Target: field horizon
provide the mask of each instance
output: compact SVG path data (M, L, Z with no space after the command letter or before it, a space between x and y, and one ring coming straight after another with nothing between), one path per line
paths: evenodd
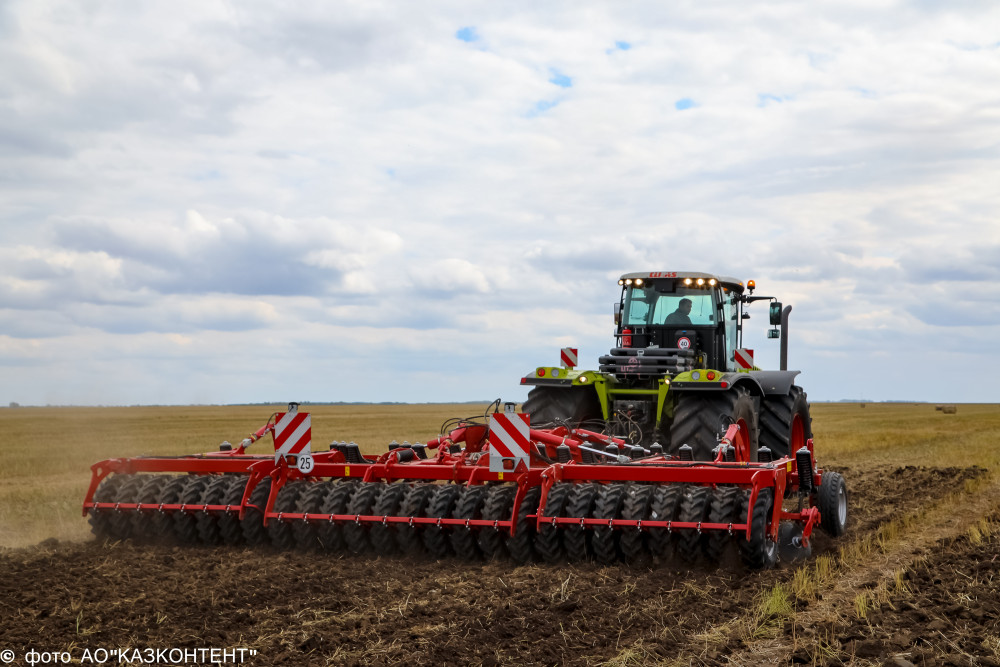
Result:
M151 646L174 646L191 638L222 648L249 646L259 652L254 664L461 664L688 665L825 664L880 665L897 658L917 664L999 664L1000 655L1000 578L991 575L1000 554L1000 448L995 447L1000 405L961 403L952 415L922 403L812 403L817 462L822 468L843 473L850 494L848 532L838 539L814 532L812 559L763 572L684 566L672 562L603 566L590 562L518 565L506 560L484 562L227 547L159 546L93 539L80 508L94 462L115 457L188 454L215 450L222 440L236 441L257 429L282 405L33 408L0 410L6 464L0 470L0 566L10 575L0 583L0 615L13 620L0 629L0 647L75 650L145 637ZM356 440L367 454L384 451L389 440L428 440L450 419L483 415L484 404L423 404L311 405L314 450L331 440ZM498 642L492 627L510 628L510 641ZM251 452L271 451L270 438L257 443ZM197 612L177 616L178 607Z

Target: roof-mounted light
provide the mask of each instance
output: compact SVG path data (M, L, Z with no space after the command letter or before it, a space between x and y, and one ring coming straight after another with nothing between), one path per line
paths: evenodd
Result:
M709 285L714 286L717 284L717 280L713 278L708 281Z
M641 278L637 278L635 281L635 285L638 287L643 285L644 281Z
M754 280L748 280L747 285L747 287L748 291L752 293L756 286Z
M633 284L633 280L631 279L626 279L625 281L625 285L627 286L631 286Z
M622 279L621 278L618 282L619 285L624 285L624 280Z
M691 278L685 278L684 283L686 285L691 285L693 282Z
M698 278L696 282L698 286L702 286L705 284L705 280L702 278Z

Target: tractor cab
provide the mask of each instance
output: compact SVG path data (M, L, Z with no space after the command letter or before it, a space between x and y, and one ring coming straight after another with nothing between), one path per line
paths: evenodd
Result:
M653 272L624 275L619 281L623 291L616 307L616 336L618 345L607 358L606 371L618 376L647 377L666 374L671 375L695 368L711 368L721 370L734 370L733 351L737 346L740 323L739 298L745 288L739 280L702 273Z

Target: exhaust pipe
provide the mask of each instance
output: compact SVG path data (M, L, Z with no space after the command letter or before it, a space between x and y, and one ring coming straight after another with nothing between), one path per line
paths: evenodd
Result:
M786 305L781 312L781 321L780 325L781 329L780 352L780 370L784 371L788 369L787 365L788 343L788 321L789 315L792 309L792 305Z

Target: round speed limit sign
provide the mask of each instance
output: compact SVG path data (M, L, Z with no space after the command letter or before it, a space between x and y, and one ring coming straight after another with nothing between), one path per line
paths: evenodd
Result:
M307 474L313 470L315 464L313 458L310 454L302 454L297 457L297 469L302 473Z

